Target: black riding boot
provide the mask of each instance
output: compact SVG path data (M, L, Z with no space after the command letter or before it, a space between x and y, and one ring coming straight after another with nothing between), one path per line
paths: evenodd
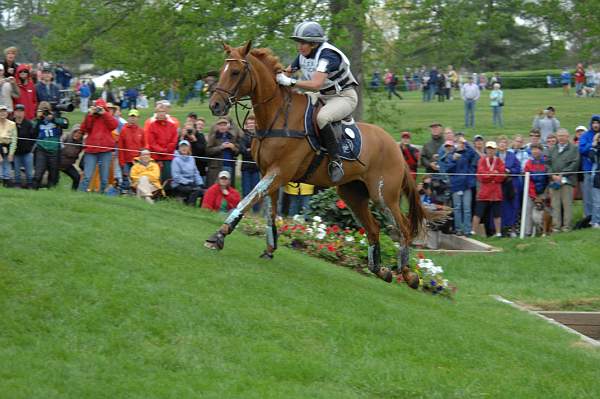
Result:
M328 166L328 172L331 179L333 183L337 183L343 178L344 174L342 163L338 150L338 145L335 134L335 129L334 124L330 123L321 128L321 134L323 139L323 143L329 154L330 160Z

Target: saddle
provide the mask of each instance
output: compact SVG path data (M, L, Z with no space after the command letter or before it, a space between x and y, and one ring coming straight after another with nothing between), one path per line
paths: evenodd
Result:
M336 129L336 140L339 146L339 154L342 159L350 161L354 161L359 159L362 147L362 134L353 118L350 116L337 123L341 124L341 128ZM327 150L321 141L318 127L316 121L316 117L324 104L320 99L314 105L312 99L309 95L307 108L305 114L305 128L308 140L310 145L315 152L327 154Z

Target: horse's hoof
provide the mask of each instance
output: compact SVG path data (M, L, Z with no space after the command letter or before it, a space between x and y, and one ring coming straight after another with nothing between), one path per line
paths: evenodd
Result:
M407 267L404 267L402 271L402 275L404 280L410 288L414 289L418 289L420 284L420 280L418 274L409 270Z
M207 248L214 250L222 250L224 247L224 239L225 239L224 235L220 232L217 232L214 234L205 241L204 246Z
M258 258L271 260L275 257L274 256L273 254L268 252L265 250Z
M376 275L383 280L388 283L391 283L393 279L393 275L391 270L385 267L381 267L377 273Z

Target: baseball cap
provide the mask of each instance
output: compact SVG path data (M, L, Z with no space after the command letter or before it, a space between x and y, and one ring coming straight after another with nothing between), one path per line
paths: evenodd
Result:
M454 141L450 140L446 140L448 141L445 141L444 146L454 146Z
M444 126L440 123L438 122L434 122L430 124L429 127L442 126Z
M2 104L0 104L0 110L8 111L8 107L6 105Z
M180 142L179 140L178 146L180 146L185 145L190 146L190 142L187 140L181 140Z
M197 113L193 112L189 112L191 113L188 113L187 117L193 118L197 119L198 117Z
M588 129L584 126L581 125L579 126L575 129L575 131L579 131L582 130L587 131Z
M473 138L473 141L479 140L483 140L483 136L482 136L478 134L479 135L475 135Z
M410 132L406 131L405 131L401 133L401 137L403 138L406 137L411 138L411 136Z
M486 148L491 148L496 149L497 147L497 145L495 141L488 141L486 144Z
M552 111L555 112L555 108L553 106L549 106L545 109L548 111Z
M25 109L25 105L23 104L18 104L16 105L15 105L14 109L16 110L20 110L24 111Z
M150 155L150 151L148 149L144 149L140 151L140 155Z
M132 116L139 117L139 111L135 109L132 109L128 112L128 116Z
M224 170L220 172L219 172L218 176L219 180L220 178L224 178L231 179L231 176L229 171Z
M42 68L42 72L48 72L52 73L52 70L50 66L45 66Z
M216 123L217 124L225 123L229 123L229 120L225 118L219 118Z

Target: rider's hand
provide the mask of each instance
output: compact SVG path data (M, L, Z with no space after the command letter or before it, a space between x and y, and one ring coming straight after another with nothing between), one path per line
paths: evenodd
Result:
M280 85L285 86L294 86L296 82L296 79L291 78L287 76L283 73L279 73L276 77L276 80Z

